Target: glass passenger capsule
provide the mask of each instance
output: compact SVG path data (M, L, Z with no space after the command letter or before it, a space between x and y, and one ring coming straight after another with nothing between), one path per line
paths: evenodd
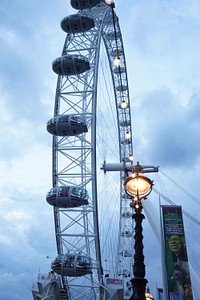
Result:
M67 76L80 74L90 69L90 65L89 62L84 56L80 55L65 55L55 59L52 63L52 68L55 73L59 75Z
M92 267L91 258L81 254L77 253L67 253L65 254L60 254L52 261L51 265L52 269L54 272L63 276L75 277L84 276L88 274L92 274Z
M47 201L50 205L55 206L61 208L71 208L78 207L84 205L88 205L88 194L86 190L81 187L77 186L57 186L59 187L54 187L47 193L46 198Z
M95 6L101 2L101 0L71 0L71 6L75 9L89 9Z
M59 136L72 136L80 134L88 131L85 123L83 117L82 117L79 115L60 115L50 119L47 123L47 131L52 134Z
M67 16L61 21L61 28L67 33L77 33L84 32L89 30L95 26L94 21L93 19L86 16L83 16L79 14L75 14Z

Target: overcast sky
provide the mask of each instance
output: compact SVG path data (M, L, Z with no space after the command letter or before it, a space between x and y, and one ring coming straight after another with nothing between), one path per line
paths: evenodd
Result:
M51 138L46 131L46 121L52 116L57 78L51 68L52 61L60 55L66 34L60 29L60 22L62 18L74 12L70 6L68 0L0 0L0 113L1 127L0 150L0 188L1 192L0 207L0 300L32 300L31 291L32 282L36 280L38 269L46 273L50 266L50 261L46 256L52 257L56 254L52 210L45 202L45 193L51 186ZM200 0L116 0L116 12L119 16L125 49L129 80L135 159L142 164L156 165L198 199L200 194L199 190L200 150L200 72L200 17ZM145 237L146 260L148 280L152 289L162 284L160 262L152 249L160 246L149 227L149 222L145 219ZM167 190L167 196L177 204L183 205L184 209L200 221L199 205L172 186L162 172L154 177L155 188L161 191ZM199 261L199 227L185 219L185 229L189 237L189 242L195 257ZM158 206L158 197L152 193L148 200L153 216Z

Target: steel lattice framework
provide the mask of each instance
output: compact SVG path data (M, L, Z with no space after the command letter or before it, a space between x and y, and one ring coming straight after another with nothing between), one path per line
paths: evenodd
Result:
M116 115L117 135L118 161L124 164L132 162L128 159L133 155L131 132L131 119L129 93L125 58L122 37L117 16L113 12L113 8L103 2L90 9L84 9L77 13L94 19L95 26L86 32L67 34L63 49L62 55L74 54L84 56L89 62L91 69L78 75L65 76L61 75L58 76L55 100L54 117L61 115L81 115L87 124L88 132L73 136L53 136L53 168L52 173L53 187L67 185L82 186L89 192L89 204L78 208L64 208L54 207L55 234L58 254L78 251L92 258L93 272L87 276L62 278L69 299L106 299L102 288L103 284L103 269L101 251L98 215L99 200L98 195L98 187L97 168L101 168L96 164L99 159L98 144L100 140L97 130L98 102L98 77L101 46L102 40L106 51L112 81L114 96L113 101L114 111ZM117 254L118 260L115 276L124 279L125 286L132 276L132 239L133 233L132 212L130 206L130 199L124 193L123 185L125 173L121 170L118 183L120 187L119 200L120 211L118 243ZM120 67L114 67L113 60L116 56L120 56ZM122 101L127 103L127 107L121 108ZM131 136L126 137L127 131ZM124 293L124 299L128 299Z

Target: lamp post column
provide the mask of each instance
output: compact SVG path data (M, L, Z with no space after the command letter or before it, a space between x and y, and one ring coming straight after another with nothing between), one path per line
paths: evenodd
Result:
M143 242L143 233L142 222L145 217L142 213L142 205L140 201L136 202L138 203L133 203L133 207L135 208L135 212L132 217L135 221L135 229L134 227L135 233L134 237L135 241L134 248L135 249L134 260L133 271L134 277L131 281L133 292L132 296L131 296L130 300L145 300L146 285L148 281L145 278L145 267L144 260L143 247L144 249Z
M135 252L134 256L133 273L134 277L131 281L133 292L132 296L131 296L130 300L145 300L146 285L148 281L145 278L145 268L143 250L144 246L143 245L143 233L142 222L145 217L142 213L142 209L143 209L141 201L147 197L151 193L153 182L149 178L144 176L142 172L144 168L138 162L134 169L131 175L125 180L124 185L125 190L129 196L131 196L132 200L131 207L134 208L135 212L132 217L135 221L134 236L134 242L135 240L134 248Z

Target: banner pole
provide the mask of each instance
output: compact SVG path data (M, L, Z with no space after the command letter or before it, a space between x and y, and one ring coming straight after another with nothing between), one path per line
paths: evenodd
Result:
M161 247L161 251L162 267L163 283L163 300L169 300L167 289L167 279L165 263L165 258L164 243L163 226L162 220L162 216L161 207L162 207L161 202L161 198L159 194L159 203L160 219L160 227Z

